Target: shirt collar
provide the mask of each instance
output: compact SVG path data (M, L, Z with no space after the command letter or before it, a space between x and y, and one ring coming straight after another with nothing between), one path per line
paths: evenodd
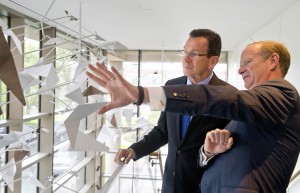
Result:
M208 84L211 79L213 75L213 73L211 73L211 75L205 79L197 83L198 84ZM187 81L187 83L185 84L189 85L193 84L189 78L188 76Z

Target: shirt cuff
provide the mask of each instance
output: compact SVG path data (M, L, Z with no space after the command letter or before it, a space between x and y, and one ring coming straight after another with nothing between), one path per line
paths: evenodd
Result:
M150 103L150 107L152 111L163 111L165 110L166 102L166 96L164 91L162 87L149 87L147 88L148 90Z
M203 167L207 165L209 161L210 160L215 156L212 156L208 158L207 157L204 152L204 145L202 145L199 151L200 156L202 156L201 163L199 163L200 167Z

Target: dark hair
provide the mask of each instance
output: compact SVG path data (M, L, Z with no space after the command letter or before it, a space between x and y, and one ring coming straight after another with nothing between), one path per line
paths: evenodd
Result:
M189 33L190 37L203 37L207 39L208 41L208 55L211 56L220 56L222 45L221 39L220 35L213 31L209 29L194 29Z

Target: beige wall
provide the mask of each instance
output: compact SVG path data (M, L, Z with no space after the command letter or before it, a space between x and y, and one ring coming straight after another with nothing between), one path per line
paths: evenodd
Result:
M267 40L273 40L281 42L285 44L288 48L291 54L291 66L287 75L286 78L289 81L300 91L300 82L299 78L300 64L300 23L297 18L300 18L300 2L299 2L288 9L265 25L255 33L250 36L242 42L237 46L229 51L229 57L228 55L229 64L228 81L239 88L244 90L243 82L241 78L237 73L239 67L240 55L245 46L250 43L254 41Z

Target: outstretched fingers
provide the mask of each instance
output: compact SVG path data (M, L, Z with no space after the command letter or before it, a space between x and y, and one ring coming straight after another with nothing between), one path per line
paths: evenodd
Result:
M100 76L108 82L115 79L116 77L116 75L105 67L103 64L97 63L96 64L97 69L96 69L99 76Z
M87 71L86 72L87 76L94 81L100 85L100 86L105 87L106 83L107 85L108 80L107 76L102 73L99 69L90 64L89 63L88 68L89 68L91 72Z

